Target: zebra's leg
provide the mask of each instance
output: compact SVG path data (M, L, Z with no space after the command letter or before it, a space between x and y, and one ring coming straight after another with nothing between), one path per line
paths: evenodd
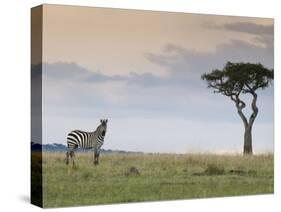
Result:
M97 151L95 151L94 154L94 165L97 165L98 164L97 159Z
M91 155L92 155L91 157L93 164L95 160L95 151L90 151L92 152Z
M69 163L69 158L70 154L68 150L66 153L66 165L70 164Z
M94 164L97 165L99 164L99 155L100 151L98 150L96 150L95 153L95 157Z
M75 156L75 152L73 150L71 151L70 152L70 156L72 163L73 168L75 165L75 159L74 161Z

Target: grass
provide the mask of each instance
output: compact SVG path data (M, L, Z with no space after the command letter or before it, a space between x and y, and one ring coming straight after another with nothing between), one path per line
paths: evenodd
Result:
M119 154L101 155L98 167L93 165L92 158L89 153L77 153L76 158L77 166L74 168L65 164L65 154L61 153L51 153L43 152L43 207L59 207L81 205L103 204L148 201L180 199L215 197L242 195L253 195L258 194L273 193L273 155L248 156L214 155L199 154L195 155L186 154L182 155L170 154L147 154L131 155Z

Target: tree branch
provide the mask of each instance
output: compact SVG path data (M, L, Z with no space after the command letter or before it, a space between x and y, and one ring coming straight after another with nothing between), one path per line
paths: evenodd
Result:
M248 121L242 110L244 109L246 105L244 101L242 101L239 97L240 91L238 94L232 95L230 96L231 100L235 102L235 105L237 109L237 111L244 124L245 127L249 126L248 125Z
M253 97L252 104L251 102L252 111L253 111L249 119L249 125L251 128L258 114L258 108L256 104L257 100L257 95L254 91L253 94L251 91L251 93Z

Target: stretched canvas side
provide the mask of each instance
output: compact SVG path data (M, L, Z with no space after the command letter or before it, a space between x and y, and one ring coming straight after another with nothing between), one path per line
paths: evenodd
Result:
M43 205L42 184L42 36L43 6L38 6L31 9L31 203L40 207L44 206Z

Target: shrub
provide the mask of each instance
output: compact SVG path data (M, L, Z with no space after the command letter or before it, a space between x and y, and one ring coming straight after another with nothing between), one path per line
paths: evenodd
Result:
M208 164L208 165L205 171L205 174L210 175L221 175L225 174L225 172L224 167L219 167L218 165L212 164Z

